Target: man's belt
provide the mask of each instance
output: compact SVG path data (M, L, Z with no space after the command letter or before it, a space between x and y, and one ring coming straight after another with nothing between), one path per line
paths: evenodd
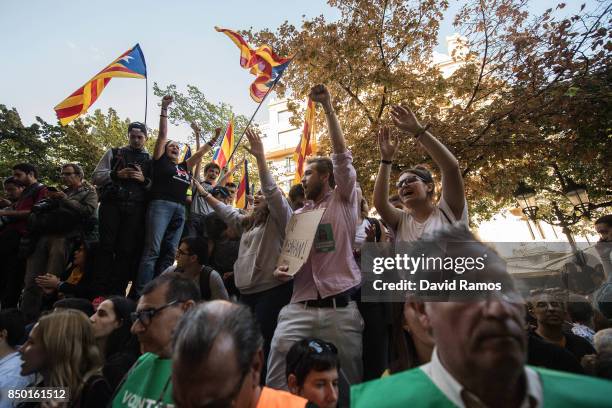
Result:
M332 307L340 308L348 306L348 305L351 300L350 295L343 293L334 296L328 297L323 299L309 300L301 302L307 307L328 308L334 308Z

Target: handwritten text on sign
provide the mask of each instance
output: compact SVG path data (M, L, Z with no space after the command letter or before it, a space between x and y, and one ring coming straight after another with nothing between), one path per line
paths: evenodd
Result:
M294 214L287 225L285 241L280 255L277 262L277 266L286 264L289 268L287 273L294 275L301 267L305 263L310 252L317 228L325 210L323 208L314 210L298 214Z

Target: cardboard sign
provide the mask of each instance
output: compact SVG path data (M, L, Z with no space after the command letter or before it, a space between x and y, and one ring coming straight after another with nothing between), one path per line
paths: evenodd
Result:
M285 239L281 253L277 261L276 265L287 265L289 268L287 272L291 275L296 274L308 258L320 221L326 209L317 209L299 214L293 214L287 226Z

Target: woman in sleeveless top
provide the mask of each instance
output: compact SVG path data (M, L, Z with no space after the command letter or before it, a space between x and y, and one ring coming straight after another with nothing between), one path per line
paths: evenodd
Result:
M467 225L467 208L463 180L457 159L447 148L428 131L429 125L423 127L410 109L400 106L392 106L391 117L399 131L411 135L424 149L439 168L442 176L442 188L441 197L438 203L434 203L435 184L432 175L425 167L419 166L402 171L397 181L397 191L405 211L394 207L389 201L389 182L391 166L399 147L399 136L390 136L390 128L384 127L379 131L378 140L381 156L381 161L374 189L374 205L383 220L394 232L396 242L409 242L417 240L425 233L430 233L449 224L460 222Z

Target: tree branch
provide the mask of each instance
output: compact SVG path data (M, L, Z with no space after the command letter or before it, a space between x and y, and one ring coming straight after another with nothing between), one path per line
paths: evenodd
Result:
M411 38L410 40L406 41L406 42L400 49L389 61L387 65L389 68L395 62L404 51L409 44L410 44L413 39ZM419 5L419 18L417 22L416 27L419 27L423 18L423 14L422 9Z
M370 123L374 125L375 121L366 105L359 98L349 87L344 85L341 81L336 80L336 81L347 93L363 110Z
M380 119L385 108L387 104L386 99L387 92L387 88L386 84L383 88L383 94L382 98L377 114L376 119Z
M486 17L485 13L484 4L483 0L481 0L480 4L483 26L484 26L485 48L478 80L475 86L471 97L464 109L464 111L470 107L474 100L476 96L483 78L483 75L487 60L489 45L488 26Z
M383 9L381 21L379 34L376 39L377 44L380 51L381 59L382 63L385 68L387 67L386 63L384 50L381 37L383 36L386 10L388 2L389 1L385 0L383 7Z

